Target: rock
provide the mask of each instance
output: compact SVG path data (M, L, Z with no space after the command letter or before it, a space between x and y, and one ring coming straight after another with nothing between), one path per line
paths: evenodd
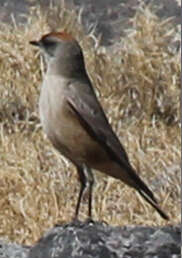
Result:
M84 223L78 222L75 224L70 224L56 227L52 229L31 248L27 258L64 258L62 257L77 258L81 257L84 258L118 258L125 257L127 258L132 257L139 258L143 257L148 258L176 258L180 257L180 227L172 227L156 228L141 226L112 227L101 223Z
M74 258L141 258L143 257L148 258L180 258L180 244L181 240L180 235L180 226L167 226L162 228L158 227L136 226L113 227L99 222L91 223L76 222L64 225L60 225L56 226L50 230L32 247L15 244L7 244L0 241L0 258Z
M28 252L29 254L30 247L26 246L22 246L14 243L10 243L8 244L4 242L0 241L0 258L27 258Z

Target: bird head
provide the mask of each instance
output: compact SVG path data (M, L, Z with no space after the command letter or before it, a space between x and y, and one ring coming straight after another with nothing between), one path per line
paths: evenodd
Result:
M52 58L71 56L74 56L80 54L81 50L80 46L72 35L63 31L64 32L53 32L43 35L41 39L37 41L30 41L30 45L31 44L40 48L41 49L48 60Z
M39 47L42 51L45 57L46 62L52 73L53 68L55 70L53 71L58 71L61 73L69 73L78 72L84 69L84 63L82 51L76 39L70 34L63 31L61 32L52 32L45 35L43 35L41 39L37 41L30 41L30 44Z

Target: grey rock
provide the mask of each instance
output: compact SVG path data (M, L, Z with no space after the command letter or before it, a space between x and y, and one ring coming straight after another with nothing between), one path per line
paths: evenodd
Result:
M62 226L58 226L52 229L32 247L27 258L61 258L66 257L73 258L120 258L139 258L143 257L148 258L176 258L180 257L180 227L172 227L156 228L137 226L115 227L110 226L100 223L84 223L78 222L75 224L70 224Z
M8 243L8 244L2 241L0 241L0 258L27 258L28 252L29 254L30 247L26 246L22 246L14 243Z
M77 258L155 258L180 258L180 245L181 241L180 234L180 226L167 226L162 228L142 226L134 226L114 227L98 222L92 223L94 222L77 222L64 225L58 225L48 231L35 245L31 247L18 245L19 244L7 244L0 241L0 258Z

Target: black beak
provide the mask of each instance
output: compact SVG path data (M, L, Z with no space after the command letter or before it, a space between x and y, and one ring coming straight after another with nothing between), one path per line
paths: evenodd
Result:
M40 47L41 45L40 41L30 41L29 43L32 45Z

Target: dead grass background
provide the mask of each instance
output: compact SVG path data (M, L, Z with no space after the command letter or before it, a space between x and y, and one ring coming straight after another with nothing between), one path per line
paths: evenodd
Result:
M0 189L0 236L19 243L31 244L37 240L45 231L56 223L69 222L73 218L79 187L75 168L55 151L43 133L40 125L38 111L38 100L44 65L39 52L29 45L30 40L36 39L53 28L64 28L73 33L78 39L83 47L88 70L102 104L113 127L128 153L132 163L140 175L148 184L160 201L161 206L171 217L170 225L180 223L180 77L180 52L174 45L180 41L180 29L174 26L170 20L160 20L147 8L139 8L133 20L133 26L127 32L127 36L110 48L106 49L93 44L93 35L85 36L77 18L73 11L67 11L63 8L58 10L52 9L42 12L37 7L29 18L29 23L25 27L11 28L6 25L1 25L0 32L1 43L0 48ZM162 226L167 223L133 191L120 182L96 172L97 182L95 186L94 201L94 219L106 221L113 225L140 224ZM86 218L86 202L82 205L81 220Z

